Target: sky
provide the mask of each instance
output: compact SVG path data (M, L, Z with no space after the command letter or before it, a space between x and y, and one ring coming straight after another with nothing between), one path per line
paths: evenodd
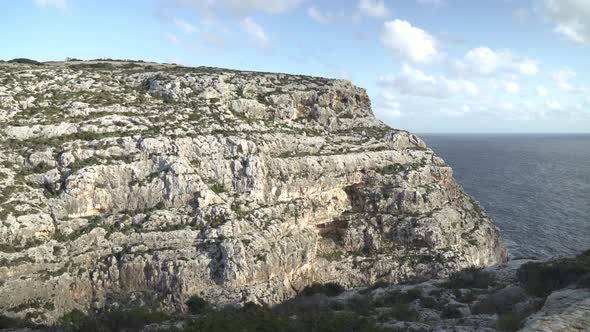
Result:
M130 59L270 72L279 72L347 79L367 90L376 116L393 127L420 133L540 133L590 132L590 0L209 0L100 0L0 0L0 60L24 57L41 61L60 60L70 57L85 59L106 58Z

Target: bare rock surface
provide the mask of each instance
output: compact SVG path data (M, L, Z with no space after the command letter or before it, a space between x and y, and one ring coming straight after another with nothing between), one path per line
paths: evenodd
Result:
M336 282L348 288L364 286L379 280L395 283L415 279L441 278L469 266L487 266L506 261L506 252L498 231L481 207L454 181L451 168L415 135L389 127L374 117L366 91L348 81L282 74L248 72L202 67L194 68L144 63L53 63L40 66L1 63L0 72L0 244L0 312L49 324L73 309L101 308L123 296L177 310L194 293L216 304L256 303L273 304L289 299L311 282Z
M568 331L586 331L590 330L590 290L586 289L563 289L550 294L541 310L529 317L522 331L531 332Z

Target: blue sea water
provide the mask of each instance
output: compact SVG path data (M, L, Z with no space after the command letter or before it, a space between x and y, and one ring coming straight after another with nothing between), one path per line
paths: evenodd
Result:
M455 177L465 190L469 194L479 201L500 229L511 256L529 256L546 257L560 255L573 255L590 248L590 134L570 134L566 135L538 134L439 134L426 134L421 136L431 148L453 168Z

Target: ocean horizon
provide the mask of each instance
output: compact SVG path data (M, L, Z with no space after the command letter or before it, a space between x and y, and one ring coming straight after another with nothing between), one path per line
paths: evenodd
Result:
M590 133L479 133L441 133L437 134L427 133L418 135L453 168L455 177L469 195L478 200L499 228L512 257L535 256L541 258L565 255L573 255L590 248Z

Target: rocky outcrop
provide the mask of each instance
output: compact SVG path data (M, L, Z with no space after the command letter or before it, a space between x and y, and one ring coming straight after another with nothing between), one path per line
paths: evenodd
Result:
M38 322L51 322L70 310L101 307L123 297L179 309L189 295L197 294L213 302L274 304L289 298L311 282L336 282L349 288L379 281L396 282L419 278L443 277L465 267L490 265L506 260L506 252L498 232L478 203L465 194L452 177L452 170L415 135L388 127L373 116L366 92L347 81L289 75L138 63L54 63L43 66L0 64L0 177L0 310L8 315L26 317Z
M539 332L562 331L586 331L590 329L590 290L586 289L563 289L550 294L541 310L528 318L525 326L521 331Z

